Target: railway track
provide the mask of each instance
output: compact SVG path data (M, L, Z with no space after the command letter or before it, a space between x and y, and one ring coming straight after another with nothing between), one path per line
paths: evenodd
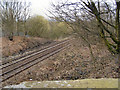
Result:
M0 69L2 72L0 74L0 82L2 82L8 79L21 72L27 69L43 60L55 54L69 46L70 46L70 41L72 40L68 39L63 41L62 41L51 44L50 45L45 47L41 49L38 49L38 50L28 54L29 55L22 56L13 60L11 60L3 61L0 65Z

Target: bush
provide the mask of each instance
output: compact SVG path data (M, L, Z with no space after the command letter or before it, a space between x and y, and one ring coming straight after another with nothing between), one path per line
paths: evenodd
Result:
M49 28L49 24L48 19L47 21L44 17L40 16L35 16L31 18L27 21L27 25L28 35L32 36L41 37L45 37L46 32L48 32Z
M50 38L54 39L63 38L67 36L71 33L70 28L65 22L51 22L50 25L51 29L50 27Z
M44 38L54 39L63 38L69 35L71 31L69 30L71 30L69 26L64 22L49 21L44 18L45 17L39 16L35 16L31 18L27 21L26 25L28 33L28 35L35 37L39 37Z

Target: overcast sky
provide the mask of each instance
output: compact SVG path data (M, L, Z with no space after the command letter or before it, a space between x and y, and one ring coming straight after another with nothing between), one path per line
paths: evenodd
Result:
M52 5L50 5L53 1L54 3L60 0L27 0L31 2L31 14L34 15L41 15L45 17L46 18L48 18L46 14L48 14L48 11L46 10L49 10L51 6ZM63 1L65 0L61 0Z
M51 0L28 0L30 1L32 5L31 6L31 13L32 15L36 14L41 15L46 17L45 13L47 13L48 8L49 10Z
M67 1L65 0L28 0L26 1L30 1L32 5L31 6L31 14L34 15L36 14L44 16L45 18L49 18L45 15L48 14L47 11L48 10L50 9L51 5L50 5L52 2L55 3L59 1ZM75 0L69 0L72 1L77 1Z
M50 5L53 1L53 3L60 1L67 1L65 0L28 0L26 1L30 1L32 5L31 6L31 14L34 15L41 15L45 17L45 18L49 18L45 15L48 14L47 11L48 10L50 9ZM68 0L73 2L74 1L79 1L77 0ZM108 1L110 0L106 0Z

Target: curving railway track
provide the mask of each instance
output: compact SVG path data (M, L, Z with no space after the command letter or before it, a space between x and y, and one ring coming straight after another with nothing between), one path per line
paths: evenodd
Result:
M57 42L56 42L45 47L41 49L39 49L31 53L28 53L28 54L17 58L13 60L6 60L1 62L3 63L0 63L0 69L2 72L0 74L0 82L2 82L8 79L21 72L27 69L43 60L55 54L69 46L70 46L70 41L72 40L68 39L63 41Z

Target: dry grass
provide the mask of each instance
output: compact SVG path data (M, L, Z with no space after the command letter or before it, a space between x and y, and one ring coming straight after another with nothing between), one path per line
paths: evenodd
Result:
M37 46L42 44L43 43L47 42L48 40L41 38L33 37L35 38L30 37L26 38L28 37L14 36L13 39L13 41L11 41L7 38L3 37L3 38L0 38L1 39L3 40L1 40L2 42L2 51L3 57L6 57L11 56L15 54L19 54L19 53L28 49L33 48Z

